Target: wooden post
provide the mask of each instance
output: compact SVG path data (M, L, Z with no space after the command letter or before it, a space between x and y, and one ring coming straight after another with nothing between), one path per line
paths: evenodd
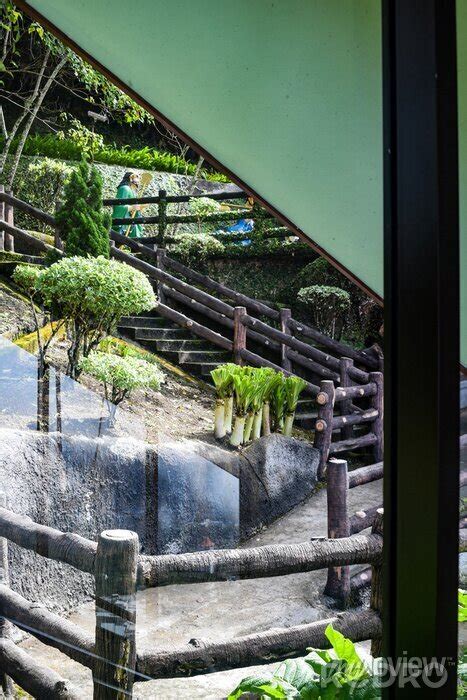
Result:
M352 359L347 357L341 357L339 361L340 371L340 387L343 388L351 386L352 382L349 376L349 368L353 366L354 363ZM342 416L349 415L352 411L352 399L340 401L340 411ZM344 425L341 430L341 439L351 439L353 432L352 426Z
M348 468L347 461L338 459L330 459L327 468L327 497L328 519L328 538L333 539L350 536L350 524L348 514ZM347 605L350 593L350 566L339 566L337 567L329 567L327 581L324 593L338 601L343 607Z
M239 365L243 365L243 359L241 355L242 350L246 349L246 327L241 320L244 315L246 315L246 307L239 306L234 308L234 337L233 342L234 362Z
M4 251L5 249L5 234L4 230L0 230L0 251ZM2 201L0 201L0 222L3 222L5 219L5 203ZM4 193L4 186L0 184L0 193Z
M291 317L291 310L287 308L280 308L280 331L286 334L292 335L291 331L289 327L289 320ZM292 371L292 361L288 358L287 353L290 348L282 342L281 345L281 364L282 368L288 371Z
M136 618L136 594L137 560L139 549L139 542L137 533L125 530L109 530L101 533L98 542L95 564L96 607L95 611L96 619L95 642L96 664L93 671L94 693L94 700L119 700L132 697L136 656L135 632Z
M382 617L383 607L383 584L382 561L377 564L372 565L371 584L371 590L370 607ZM383 536L383 521L384 511L381 507L377 512L372 529L372 534ZM371 653L374 657L378 657L382 655L382 639L373 639L371 643Z
M12 205L5 203L4 216L5 214L5 220L9 225L14 226L14 210ZM14 237L10 234L5 234L5 250L10 252L14 252ZM8 190L7 193L11 195L13 194L11 190Z
M375 383L377 388L376 394L371 399L371 407L378 411L378 416L372 424L373 433L377 436L378 439L374 446L374 456L375 462L382 461L384 450L384 437L383 430L384 408L384 385L383 374L380 372L371 372L369 375L369 381Z
M320 460L318 470L318 477L321 481L325 475L330 446L332 438L332 421L334 408L335 394L335 387L332 380L323 380L320 385L320 391L317 396L316 400L318 407L318 417L316 422L314 444L315 448L320 451Z
M167 193L165 189L160 189L158 193L159 198L158 209L158 216L159 220L158 225L158 232L162 246L165 238L167 222L166 224L167 210L167 200L166 202Z
M0 538L0 584L7 586L9 585L8 556L8 542L6 538ZM10 677L5 674L0 672L0 689L3 693L2 697L6 700L15 698L13 683ZM0 638L8 638L10 623L0 616ZM5 508L7 504L6 501L6 495L2 492L0 492L0 507Z
M156 267L163 271L165 270L165 263L166 253L165 249L161 248L157 248L156 253ZM157 295L160 303L166 305L166 296L164 290L164 286L162 282L158 280L157 283Z

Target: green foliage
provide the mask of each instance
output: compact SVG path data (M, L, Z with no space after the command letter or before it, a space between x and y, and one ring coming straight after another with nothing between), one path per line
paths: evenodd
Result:
M459 623L467 621L467 592L459 588L458 595L458 621Z
M295 376L287 376L284 381L285 405L285 410L287 414L292 415L295 413L299 397L302 392L307 386L307 382L302 378Z
M41 268L35 265L20 264L16 266L12 276L13 281L29 296L32 297L36 292L37 283L41 273Z
M274 673L266 673L261 676L252 676L245 678L229 696L227 700L236 700L247 694L262 698L301 698L305 700L333 700L338 698L344 700L376 700L382 696L371 671L357 653L352 642L329 625L326 630L326 635L332 646L332 651L312 649L304 659L290 659L279 665Z
M103 136L89 129L77 119L71 117L70 124L66 131L59 131L56 135L58 139L63 140L67 139L76 144L76 145L81 152L83 157L88 158L93 156L95 151L104 148L104 140Z
M115 327L121 316L135 314L153 308L156 300L152 287L147 278L139 271L125 264L102 257L93 258L74 257L63 259L42 271L35 286L46 308L53 310L55 317L63 319L67 325L68 335L70 343L68 350L68 374L75 378L79 375L79 363L82 356L86 357Z
M286 401L285 388L285 378L283 374L279 374L280 381L277 381L271 393L270 400L272 429L277 432L281 432L283 430L284 422Z
M467 697L467 648L464 647L459 659L458 664L458 676L457 697Z
M65 198L64 202L56 214L56 220L60 228L61 237L65 240L65 253L69 256L90 255L94 257L100 256L109 257L109 233L111 218L111 214L104 211L102 204L102 179L97 170L89 165L83 160L71 174L65 186Z
M94 148L93 157L95 161L107 164L163 172L178 173L192 175L196 174L196 165L186 161L182 158L173 154L162 152L150 147L138 149L127 147L116 148L108 145ZM52 134L36 134L28 136L24 147L23 156L46 156L52 158L67 160L81 160L86 153L82 143L77 139L58 137ZM204 179L223 182L229 182L227 177L219 173L202 170L199 175ZM13 147L17 144L14 139ZM0 146L4 143L2 139Z
M226 363L218 367L210 372L216 390L216 394L220 399L224 399L232 395L234 384L234 374L238 372L241 368L237 365L230 363Z
M212 236L207 234L187 234L177 236L178 240L176 244L173 244L169 247L170 253L175 255L178 259L186 265L198 269L199 264L207 260L210 256L222 254L224 246Z
M309 314L313 324L321 331L332 338L340 338L345 320L345 315L349 311L351 304L349 293L337 287L316 285L300 289L297 298Z
M92 376L103 384L106 398L117 405L134 390L148 388L158 391L164 379L164 375L158 367L144 360L131 357L123 357L115 354L93 351L86 357L81 359L79 369Z

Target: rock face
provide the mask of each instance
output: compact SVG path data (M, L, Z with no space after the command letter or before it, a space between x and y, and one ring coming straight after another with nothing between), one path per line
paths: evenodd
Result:
M240 467L240 532L242 540L248 538L262 527L269 524L292 509L312 493L316 484L319 459L319 452L308 443L296 439L274 434L255 441L242 454L239 459Z
M238 479L188 449L186 445L173 443L158 447L130 438L103 438L95 439L23 430L0 429L0 484L7 497L8 507L17 513L27 515L37 522L95 540L101 530L121 528L135 531L139 534L142 550L148 553L183 552L212 547L233 546L238 542ZM53 609L72 607L86 599L92 592L92 578L65 565L56 563L10 544L11 586L27 598L41 601Z
M191 449L240 479L240 537L242 541L289 511L310 495L316 486L319 457L319 451L306 442L276 434L273 434L255 441L239 454L216 446L198 442L191 442Z

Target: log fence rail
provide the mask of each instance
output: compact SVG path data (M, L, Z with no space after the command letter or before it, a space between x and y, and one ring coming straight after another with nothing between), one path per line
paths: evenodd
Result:
M8 540L26 549L92 574L95 581L95 636L91 635L75 624L12 591L4 574L0 583L0 677L4 689L13 679L18 685L38 698L66 698L74 700L80 695L66 681L50 669L39 666L34 659L11 640L6 624L11 623L93 671L95 700L116 700L122 697L133 697L133 683L159 678L195 675L259 663L265 663L303 654L308 646L328 647L325 630L330 622L345 635L356 641L372 639L375 644L381 636L381 611L375 607L359 613L349 612L333 615L327 619L282 629L275 629L219 642L196 639L180 647L136 649L136 588L286 575L321 569L331 564L336 567L356 563L368 563L377 568L381 566L383 542L380 531L364 535L295 544L200 552L172 555L139 555L138 534L124 530L110 530L102 532L97 543L74 534L61 532L14 513L6 508L4 495L0 493L0 551L6 560Z

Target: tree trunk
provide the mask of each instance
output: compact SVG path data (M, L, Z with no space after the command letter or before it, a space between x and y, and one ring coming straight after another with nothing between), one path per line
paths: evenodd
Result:
M67 57L65 56L60 60L51 73L40 91L33 108L30 113L25 125L16 150L11 170L9 174L7 183L9 188L12 188L15 176L27 137L28 136L32 125L37 115L45 97L57 76L67 61Z
M42 80L48 61L51 52L47 50L43 60L43 62L39 72L33 92L29 100L26 100L22 113L17 118L5 143L3 151L0 157L0 173L2 173L5 165L6 160L14 138L26 115L37 98Z

